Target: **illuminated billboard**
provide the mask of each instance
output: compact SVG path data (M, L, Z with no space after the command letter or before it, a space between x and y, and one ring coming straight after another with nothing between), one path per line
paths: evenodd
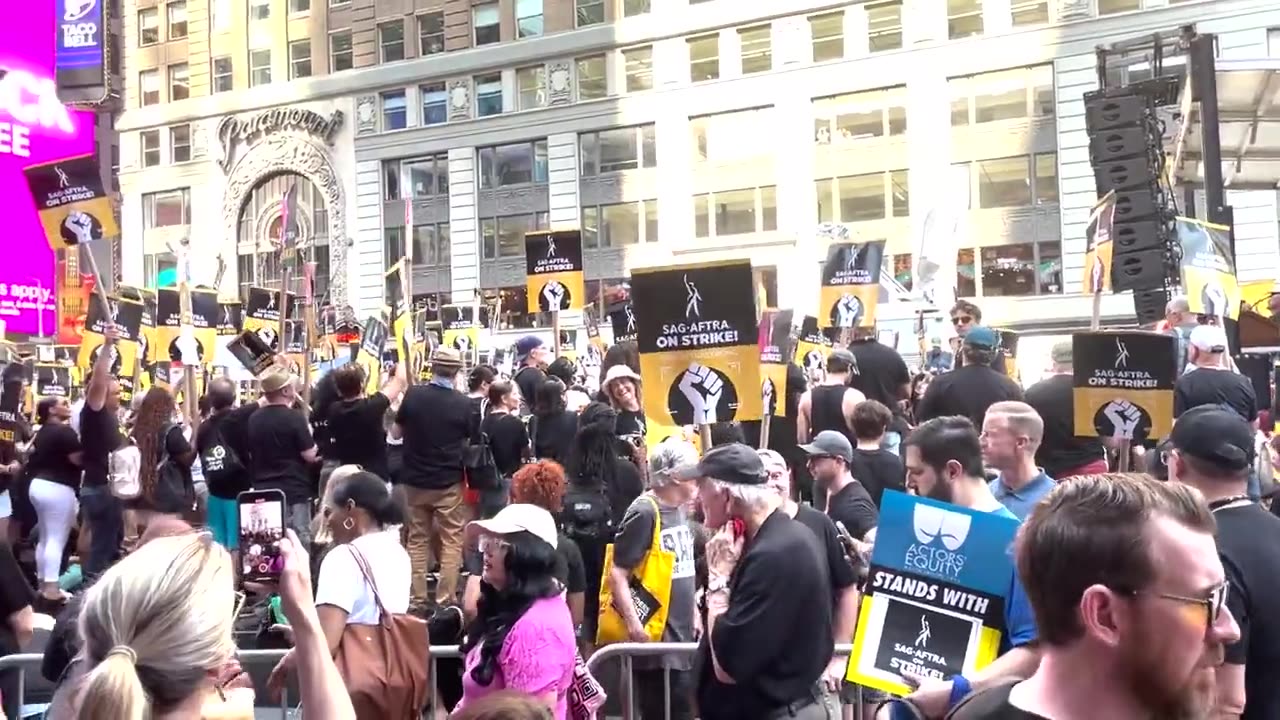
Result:
M56 329L55 306L55 263L23 172L26 167L94 152L94 113L67 110L58 100L54 79L57 16L53 0L32 0L7 7L5 22L0 23L0 216L3 220L7 242L0 266L0 316L9 332L51 335Z

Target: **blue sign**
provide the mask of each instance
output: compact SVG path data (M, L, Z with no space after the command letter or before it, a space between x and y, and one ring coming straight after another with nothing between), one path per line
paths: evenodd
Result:
M1019 526L1017 519L1005 515L972 510L954 505L895 491L886 491L883 498L871 564L1001 597L1008 592L1014 568L1012 545Z
M55 66L59 87L81 87L101 85L103 81L104 51L106 20L104 9L104 0L55 0L56 23Z

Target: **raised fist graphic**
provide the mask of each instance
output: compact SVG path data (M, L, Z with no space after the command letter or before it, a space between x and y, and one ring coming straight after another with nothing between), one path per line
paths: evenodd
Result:
M544 285L541 293L545 305L548 311L552 311L565 309L564 302L568 295L568 290L562 282L552 280Z
M724 388L723 381L713 369L694 362L686 370L679 383L679 388L692 407L694 424L711 424L717 422L717 408Z
M854 327L857 320L862 313L862 303L856 296L849 294L843 294L836 304L836 323L838 327L845 328L850 328Z
M1142 416L1142 411L1128 400L1118 399L1110 402L1104 410L1104 415L1112 424L1115 439L1133 439L1137 428Z
M772 413L774 399L776 396L776 390L775 385L771 378L766 377L763 381L761 390L762 394L762 408L765 413Z
M458 334L454 340L454 347L465 357L471 352L471 340L469 336L465 334Z
M64 221L64 229L70 232L74 238L74 242L81 245L88 244L94 239L93 234L95 223L94 218L83 211L76 211L69 214Z

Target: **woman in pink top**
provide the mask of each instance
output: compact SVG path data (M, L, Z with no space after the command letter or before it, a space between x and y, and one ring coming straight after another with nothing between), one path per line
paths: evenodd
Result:
M483 556L483 571L476 619L469 625L462 649L466 653L463 677L463 696L454 712L493 692L506 689L527 693L547 704L557 720L567 719L567 693L572 683L576 652L574 625L564 595L564 589L555 579L557 529L551 514L539 506L513 503L488 520L472 522L468 527L469 542L478 537Z

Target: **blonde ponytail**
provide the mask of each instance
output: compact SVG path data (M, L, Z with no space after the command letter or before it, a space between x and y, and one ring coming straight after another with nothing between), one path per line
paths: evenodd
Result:
M150 700L138 675L136 654L128 646L118 646L107 653L106 657L88 672L82 681L77 720L143 720L150 716Z

